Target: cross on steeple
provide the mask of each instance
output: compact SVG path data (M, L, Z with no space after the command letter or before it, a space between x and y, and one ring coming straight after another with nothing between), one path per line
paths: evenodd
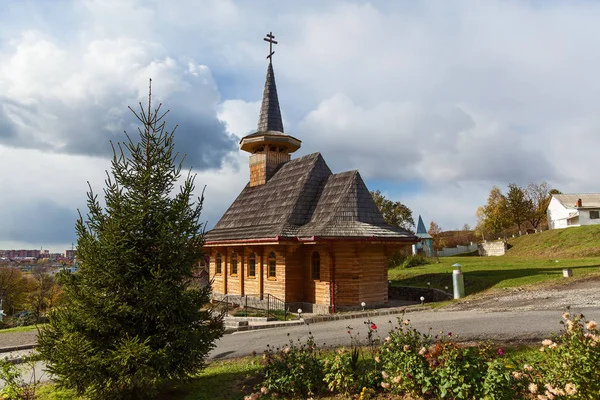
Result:
M270 64L272 61L272 56L274 53L273 48L273 44L278 44L278 42L272 39L276 38L274 37L276 36L272 35L272 32L269 32L263 40L269 42L269 55L265 58L269 59Z

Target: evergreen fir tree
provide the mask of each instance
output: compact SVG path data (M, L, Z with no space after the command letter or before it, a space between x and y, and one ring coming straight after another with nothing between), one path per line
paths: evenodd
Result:
M78 273L62 275L66 304L50 312L48 325L39 333L38 348L58 386L71 388L91 399L125 399L148 398L166 381L183 379L198 372L215 342L223 333L222 317L201 308L209 301L210 287L202 288L193 285L193 269L202 257L203 227L199 221L203 198L193 200L194 177L190 172L177 193L172 193L181 174L182 160L174 151L174 130L166 131L160 105L152 111L150 90L147 111L140 102L140 112L131 110L142 124L137 142L127 135L127 142L114 146L111 172L107 174L104 196L106 207L102 206L90 186L87 203L89 210L85 219L81 215L77 223L77 257L80 267Z

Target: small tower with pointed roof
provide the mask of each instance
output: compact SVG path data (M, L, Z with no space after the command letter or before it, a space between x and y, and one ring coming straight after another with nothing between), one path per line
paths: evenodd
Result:
M264 40L270 43L270 53L267 57L269 60L257 131L242 138L240 142L241 150L251 153L249 162L250 168L250 187L264 185L273 175L279 166L291 159L291 154L300 148L301 141L284 133L272 62L272 45L277 43L271 31Z
M413 246L413 254L422 253L429 257L433 256L433 238L428 232L422 219L421 215L419 215L416 236L422 240L414 245Z

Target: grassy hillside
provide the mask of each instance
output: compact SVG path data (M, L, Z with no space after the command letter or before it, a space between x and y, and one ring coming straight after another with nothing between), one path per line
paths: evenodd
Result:
M513 257L539 258L554 259L593 257L600 256L600 225L561 229L557 229L523 236L509 240L509 244L513 246L508 251L506 255Z

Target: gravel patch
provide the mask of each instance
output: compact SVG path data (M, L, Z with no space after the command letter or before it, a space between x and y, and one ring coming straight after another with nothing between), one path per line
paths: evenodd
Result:
M501 289L450 305L443 309L448 311L467 310L496 311L519 311L542 310L563 310L568 306L575 308L585 308L600 307L600 278L594 277L589 279L574 281L569 283L535 289L513 288Z

